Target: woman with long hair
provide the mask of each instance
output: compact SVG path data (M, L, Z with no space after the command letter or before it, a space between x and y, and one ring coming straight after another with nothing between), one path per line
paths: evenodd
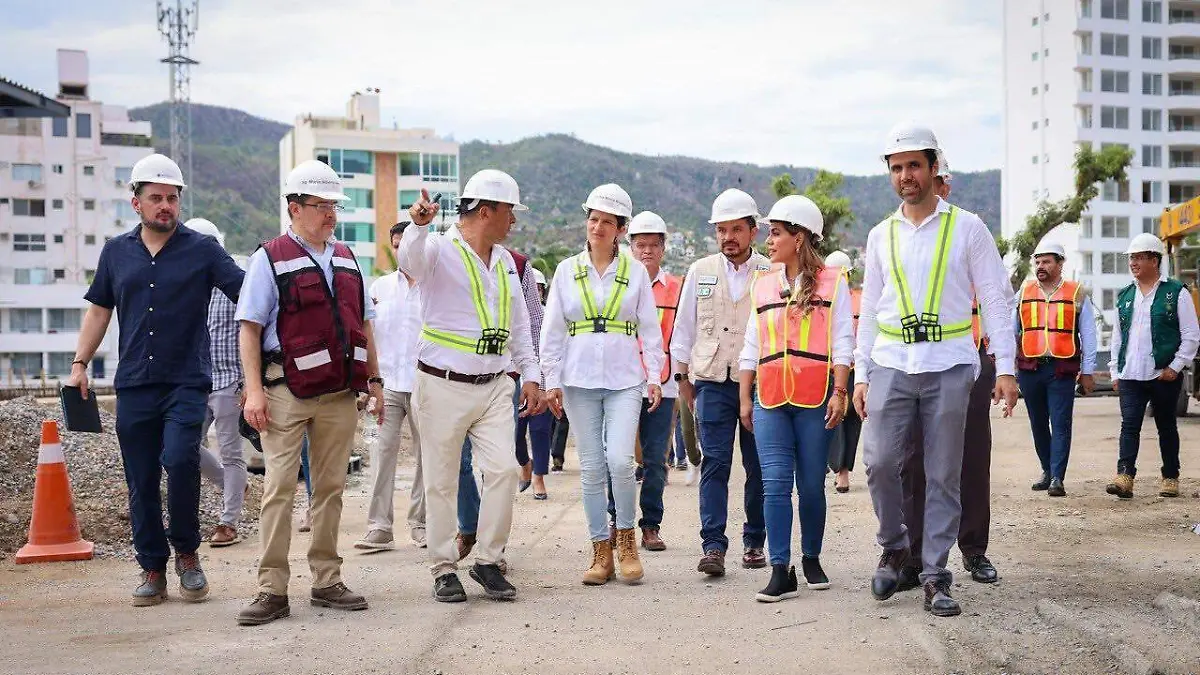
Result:
M584 508L593 549L593 562L582 578L585 585L602 585L615 575L613 549L609 539L606 485L610 477L616 509L617 562L623 580L634 584L644 576L634 532L637 489L634 445L645 390L651 411L661 403L662 391L657 379L665 357L655 299L647 269L617 246L633 213L630 196L614 183L594 189L585 203L587 239L586 250L561 262L554 274L542 327L540 356L549 406L557 418L566 413L575 437L579 457Z
M791 493L793 484L797 488L801 529L802 567L808 589L825 590L831 585L819 562L826 518L824 480L830 437L847 410L847 386L854 341L849 293L843 269L826 267L816 247L823 233L823 218L817 206L805 196L793 195L779 200L769 213L768 251L772 264L770 271L756 273L751 288L753 307L739 360L741 422L754 431L764 481L764 511L772 576L767 586L755 596L758 601L773 602L798 596L798 582L790 551L793 515Z

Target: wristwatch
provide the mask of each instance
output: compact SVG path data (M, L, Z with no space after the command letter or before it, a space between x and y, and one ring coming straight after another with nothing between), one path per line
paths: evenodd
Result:
M678 373L674 373L673 378L675 382L681 382L686 376L685 374L676 372Z
M375 376L377 377L372 377L368 378L368 384L378 384L383 385L384 381L382 377Z

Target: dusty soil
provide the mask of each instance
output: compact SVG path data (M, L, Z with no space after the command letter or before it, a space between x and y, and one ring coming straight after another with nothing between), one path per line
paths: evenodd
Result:
M1182 420L1184 496L1171 500L1157 498L1157 448L1153 424L1147 421L1136 499L1123 503L1102 493L1115 465L1118 418L1116 398L1081 400L1076 409L1074 450L1064 500L1028 490L1037 472L1024 411L1011 420L994 420L992 559L1003 577L996 585L980 585L960 574L953 591L965 608L962 617L938 620L922 611L920 594L911 591L879 604L869 594L869 578L877 558L872 511L860 467L846 496L829 491L829 522L823 561L834 588L770 606L752 599L769 574L732 567L723 580L707 581L694 572L699 552L696 490L673 471L666 495L665 553L642 553L648 571L644 584L583 588L578 576L589 561L577 474L570 454L567 473L551 475L547 503L520 494L509 552L511 579L522 592L518 602L489 602L464 574L470 602L442 606L429 598L431 583L422 552L405 541L396 551L363 556L349 546L364 530L366 499L362 478L352 479L341 527L346 581L370 597L371 610L347 615L305 604L309 576L304 560L305 534L293 538L293 617L264 627L238 628L233 618L255 593L256 538L232 548L202 551L214 594L206 603L191 605L175 600L154 609L127 606L137 571L123 560L24 566L0 561L0 627L8 644L0 653L0 673L252 672L297 675L312 673L872 673L1200 673L1200 537L1188 528L1200 519L1200 417ZM403 511L409 482L406 474L398 482L397 509ZM740 527L740 506L733 507L730 530Z

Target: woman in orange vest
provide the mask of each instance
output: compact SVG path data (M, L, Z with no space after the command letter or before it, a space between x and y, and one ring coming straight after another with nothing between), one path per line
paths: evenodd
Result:
M818 207L806 197L795 195L782 198L770 211L767 244L772 266L769 271L756 273L750 290L754 305L739 361L741 422L755 432L764 485L764 512L772 574L769 584L755 596L761 602L774 602L799 595L795 568L789 564L793 513L791 487L797 485L801 526L802 568L808 588L822 591L831 585L819 562L826 517L824 486L828 449L833 430L842 420L847 410L847 386L854 343L849 290L842 267L826 267L816 248L823 231L823 219Z

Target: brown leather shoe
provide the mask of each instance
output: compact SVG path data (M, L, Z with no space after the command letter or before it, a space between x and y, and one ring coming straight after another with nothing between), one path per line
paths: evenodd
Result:
M242 625L262 625L284 617L290 616L290 609L287 596L260 592L251 605L241 611L237 617L237 624Z
M749 547L745 549L742 561L743 568L751 569L764 568L767 566L767 560L762 548Z
M241 539L237 531L234 527L224 524L217 524L209 538L210 547L225 547L239 543Z
M663 551L667 548L665 543L660 536L658 528L642 528L642 547L649 551Z
M949 617L961 614L961 608L958 602L951 597L950 590L950 582L946 580L937 580L931 579L924 584L924 609L935 616L942 617Z
M712 549L705 552L704 556L701 558L697 568L698 571L712 577L720 577L725 575L725 551L716 549Z
M1159 495L1162 497L1168 497L1173 498L1179 496L1179 484L1178 479L1168 478L1163 478Z
M476 534L473 533L469 534L459 533L456 537L457 552L459 561L465 559L471 552L476 542Z
M368 602L364 597L349 590L344 583L339 582L331 586L320 589L311 589L311 605L343 610L364 610L368 608Z

